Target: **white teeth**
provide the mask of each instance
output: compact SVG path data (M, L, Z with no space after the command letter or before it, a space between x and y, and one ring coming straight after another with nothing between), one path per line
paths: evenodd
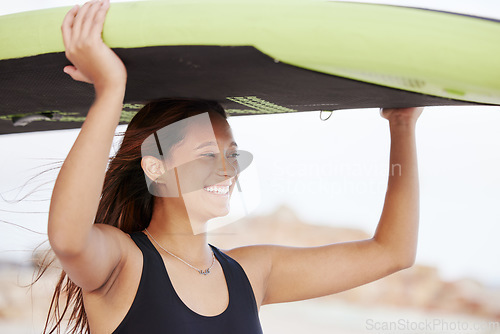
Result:
M227 186L212 186L208 187L205 187L204 190L217 194L227 194L229 191L229 187Z

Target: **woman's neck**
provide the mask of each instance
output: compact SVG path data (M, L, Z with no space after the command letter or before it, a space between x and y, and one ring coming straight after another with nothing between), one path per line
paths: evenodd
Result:
M205 264L212 259L212 252L208 244L206 229L206 222L196 221L187 214L182 198L155 198L153 213L152 218L147 230L160 246L193 265L197 263L201 265Z

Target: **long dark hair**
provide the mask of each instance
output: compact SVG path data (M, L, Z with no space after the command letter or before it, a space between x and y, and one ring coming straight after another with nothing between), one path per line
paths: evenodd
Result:
M221 105L214 101L188 98L165 98L147 103L131 120L124 134L122 143L115 156L110 158L94 223L113 225L126 233L140 231L148 226L153 213L154 197L148 190L141 164L141 146L145 139L159 129L183 119L203 113L218 114L226 118L226 114ZM88 321L83 303L82 289L70 280L64 271L62 271L51 301L43 333L60 333L63 317L71 310L68 320L69 333L90 333ZM53 254L47 254L43 260L38 272L35 282L40 278L51 264L56 260ZM60 300L64 301L64 306L61 310ZM167 153L170 147L162 147Z

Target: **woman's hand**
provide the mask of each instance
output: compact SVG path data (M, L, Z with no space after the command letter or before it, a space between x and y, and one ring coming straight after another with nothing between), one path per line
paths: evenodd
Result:
M414 125L418 119L422 112L424 108L422 107L415 107L413 108L389 108L391 109L385 108L381 109L380 112L381 116L386 119L392 124L402 124L406 125L409 124Z
M97 93L110 89L125 88L127 74L126 69L123 63L119 58L103 41L101 36L106 15L110 4L109 0L97 1L96 0L85 3L80 9L78 5L74 7L66 14L61 28L66 52L66 56L74 66L66 66L63 71L68 74L75 80L94 84Z

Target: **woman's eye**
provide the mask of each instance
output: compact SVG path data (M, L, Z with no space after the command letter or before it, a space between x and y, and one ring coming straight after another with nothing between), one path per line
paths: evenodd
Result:
M206 157L214 158L218 155L214 153L203 153L205 154L201 154L201 156ZM236 152L230 154L226 157L231 158L236 158L240 156L240 153Z

